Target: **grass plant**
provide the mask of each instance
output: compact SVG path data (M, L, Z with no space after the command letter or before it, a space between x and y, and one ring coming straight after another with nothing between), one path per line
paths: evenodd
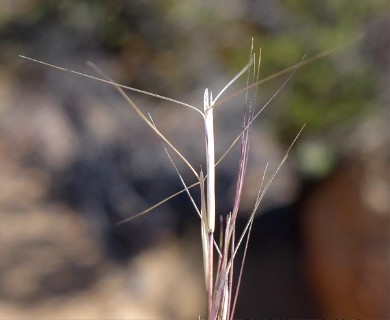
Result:
M304 126L299 131L275 171L269 174L266 166L260 182L257 197L252 211L244 229L241 234L236 235L236 220L238 216L249 156L252 125L255 120L274 99L284 87L298 68L330 54L346 45L341 46L315 55L279 72L260 80L261 49L257 58L253 48L253 39L248 63L214 98L211 91L205 88L203 100L203 110L186 103L153 93L118 84L92 63L88 63L102 78L96 77L23 56L19 57L51 67L112 85L141 119L162 141L165 150L184 188L149 208L122 221L117 224L126 223L147 213L181 193L186 192L200 219L200 226L203 254L203 260L205 280L205 289L207 293L207 320L222 320L233 319L238 297L247 249L254 218L264 196L278 172L287 159L289 152L302 131ZM201 168L198 172L194 167L158 128L151 116L145 115L124 90L148 95L192 109L196 115L202 117L204 124L204 135L206 154L206 173ZM245 102L243 111L241 131L231 143L230 147L216 161L215 152L214 117L214 110L229 98L245 92ZM216 218L215 169L230 151L240 140L240 153L238 165L235 196L232 211ZM285 74L289 74L277 90L259 110L256 109L256 98L259 84ZM175 153L186 165L198 181L188 186L173 160L171 152ZM235 81L246 73L246 87L225 98L221 97ZM195 187L199 187L202 200L197 204L190 191ZM215 238L216 221L221 222L219 227L221 231L217 242ZM243 252L236 271L236 260L237 253L241 248ZM238 276L233 278L234 272L238 272Z

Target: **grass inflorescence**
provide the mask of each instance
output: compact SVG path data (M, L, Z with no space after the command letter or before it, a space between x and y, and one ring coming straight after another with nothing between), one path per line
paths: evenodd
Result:
M153 93L118 84L92 63L88 62L89 66L103 78L100 78L75 71L23 56L19 57L51 67L112 85L120 94L139 117L161 139L165 151L183 185L183 189L145 210L117 223L123 224L141 216L155 209L165 202L182 193L186 192L200 219L200 226L203 255L203 261L208 309L207 320L219 320L233 319L243 271L246 254L254 217L266 192L280 169L287 159L290 150L305 126L300 129L275 171L271 173L267 173L268 165L265 167L263 175L260 179L258 193L253 208L242 234L236 235L236 222L239 212L249 155L252 126L256 119L274 99L284 87L298 68L332 53L345 45L320 53L270 76L260 79L261 49L257 58L253 48L253 39L248 64L213 98L212 92L205 88L203 99L203 110L183 102ZM206 170L196 170L194 165L180 152L158 128L155 122L138 107L125 91L127 90L165 100L192 109L196 115L202 118L204 126L203 138L205 142ZM240 93L245 93L245 101L243 110L241 131L232 142L224 154L216 160L215 153L214 116L214 109L228 99ZM230 151L240 140L240 154L238 164L235 196L231 212L224 213L216 217L215 169ZM287 74L286 78L275 92L261 108L256 108L256 99L259 85L266 81ZM171 152L176 153L190 170L196 179L195 183L188 185L173 160ZM246 73L247 77L245 87L226 98L221 98L226 90L240 77ZM191 189L199 187L201 196L200 203L196 203L192 196ZM243 249L237 271L235 261L239 249ZM216 241L215 231L218 220L220 232ZM238 272L238 276L233 277L234 272Z

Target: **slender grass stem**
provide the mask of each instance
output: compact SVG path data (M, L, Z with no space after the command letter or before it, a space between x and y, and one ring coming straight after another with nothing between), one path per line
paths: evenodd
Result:
M207 172L207 211L208 223L207 225L210 232L213 232L215 227L215 157L214 120L212 104L212 95L206 88L204 95L205 132L206 148Z
M208 292L207 290L208 296L208 319L212 319L214 301L213 300L213 283L214 279L213 270L213 242L214 244L213 237L213 232L209 232L208 234L209 256L209 264L208 269L209 267L208 282Z

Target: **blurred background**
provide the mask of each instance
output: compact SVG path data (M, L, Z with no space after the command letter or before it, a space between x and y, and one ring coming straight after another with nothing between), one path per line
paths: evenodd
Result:
M236 317L311 318L327 317L364 318L387 318L389 314L389 193L390 157L389 108L390 6L387 0L337 1L282 0L210 1L102 1L1 0L0 8L0 318L27 319L131 319L150 318L193 319L205 316L205 296L198 218L185 194L180 195L144 216L118 226L118 222L151 206L180 189L181 184L159 140L111 86L21 59L20 54L96 76L85 61L92 61L120 83L180 100L202 108L203 92L206 86L216 94L247 62L253 36L256 50L262 48L261 79L321 52L352 42L337 52L300 68L282 91L256 121L252 136L251 153L239 225L244 224L253 206L265 166L269 163L268 177L279 164L286 150L304 122L306 128L268 192L255 221L236 313ZM204 166L204 143L202 119L191 110L162 100L129 92L130 96L145 113L149 112L157 125L195 167ZM223 154L240 130L245 94L227 100L216 111L217 157ZM232 209L239 149L237 145L217 169L218 212L223 215ZM286 79L286 74L260 85L258 92L258 109L267 101ZM188 183L196 181L191 171L176 157L172 157ZM226 97L246 86L244 76L227 92Z

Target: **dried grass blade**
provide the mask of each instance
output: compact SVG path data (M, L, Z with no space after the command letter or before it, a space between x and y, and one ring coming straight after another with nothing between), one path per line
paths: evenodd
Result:
M122 220L117 223L117 225L120 225L130 221L134 219L138 218L151 211L155 209L166 202L181 194L187 190L185 189L183 189L179 191L164 199L150 207L140 212ZM199 182L196 182L187 187L190 189L194 187L199 185Z
M246 93L244 112L243 110L242 128L243 132L241 136L241 147L239 165L237 177L236 190L233 210L232 215L233 225L236 219L241 199L243 185L247 166L249 151L251 130L253 122L253 112L254 108L253 103L255 102L256 96L251 93L248 89ZM253 74L250 66L248 70L247 81L247 87L249 87L249 82L252 76L254 80L256 76L255 57L253 53L253 38L252 43L250 54L249 65L251 66L254 64L253 70L254 68ZM230 233L226 236L230 237Z
M132 87L120 84L113 81L100 78L80 72L70 69L62 67L29 57L23 55L19 55L19 57L27 60L57 69L63 71L71 73L76 75L94 80L115 86L119 87L123 89L128 90L146 95L171 102L176 104L190 108L199 113L203 116L202 111L191 105L181 101L164 96L150 92L142 90ZM89 61L88 64L92 64Z
M250 222L245 245L243 256L241 263L238 279L238 281L236 287L234 299L232 309L231 307L230 316L231 314L230 320L233 320L233 318L235 310L239 292L241 283L243 270L246 258L247 251L249 242L250 235L253 223L253 218ZM231 271L233 268L233 262L232 260Z
M262 79L257 82L250 85L252 87L254 87L276 78L289 73L292 71L325 57L356 43L364 39L365 35L360 33L357 37L338 46L318 53L300 62L281 70L270 75ZM245 92L250 88L246 87L222 99L215 103L214 108L235 97Z
M238 141L249 127L256 119L266 108L276 97L282 90L285 87L292 77L297 69L298 68L294 68L291 72L287 78L271 97L270 97L260 110L254 115L252 120L247 124L245 128L244 127L227 149L219 159L217 160L216 165L217 166L227 155Z
M182 154L153 124L138 107L132 100L123 90L120 86L116 85L109 76L104 73L101 69L92 63L88 64L98 73L103 76L107 77L110 81L114 83L113 85L138 115L164 142L177 154L190 169L199 180L199 176L193 167L189 162Z
M200 212L185 182L183 178L173 160L167 149L164 144L164 149L171 162L174 167L176 172L180 179L191 202L199 217L202 219L201 213Z
M247 231L249 227L250 222L254 217L261 202L266 192L270 186L277 174L278 173L285 162L287 160L289 153L299 137L303 130L305 126L306 125L303 125L297 134L287 150L283 158L274 172L266 184L264 188L260 194L260 188L259 193L256 202L256 203L249 219L242 233L238 242L237 247L235 251L234 256L236 255L238 250ZM264 174L263 177L264 179Z

